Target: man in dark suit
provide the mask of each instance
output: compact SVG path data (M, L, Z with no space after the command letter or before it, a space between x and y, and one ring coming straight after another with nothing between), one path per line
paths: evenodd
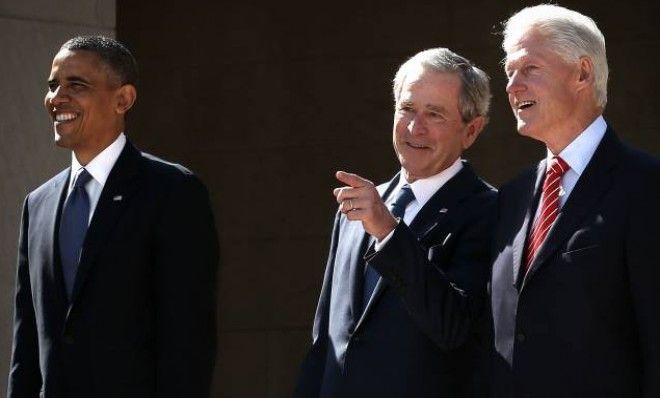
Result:
M124 117L136 99L137 68L134 58L124 46L113 39L96 36L73 38L64 44L54 58L45 99L46 109L53 122L55 142L58 146L72 150L72 165L28 195L24 205L19 247L13 345L8 392L10 398L208 397L215 352L215 278L218 256L217 238L207 192L202 183L187 169L140 152L124 136Z
M508 78L507 93L521 134L543 142L547 148L547 158L507 184L500 191L499 220L494 241L494 260L491 290L495 346L493 384L495 397L660 397L660 383L660 264L660 161L656 158L622 144L602 116L606 102L608 70L603 36L592 19L573 11L553 5L542 5L522 10L507 21L504 34L505 67Z
M313 344L303 364L295 397L460 397L466 393L472 368L474 326L483 306L485 286L489 274L488 255L496 192L478 178L468 163L461 160L461 153L473 144L485 124L490 97L488 77L466 59L444 48L422 51L402 65L394 80L395 112L393 134L394 148L402 169L389 183L378 186L357 175L339 171L335 177L347 186L333 190L340 207L336 217L328 261L313 328Z

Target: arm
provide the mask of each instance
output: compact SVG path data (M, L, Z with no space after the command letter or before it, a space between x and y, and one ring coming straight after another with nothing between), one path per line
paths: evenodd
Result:
M300 368L300 373L293 396L295 398L309 398L318 396L325 365L327 350L327 340L330 305L330 294L332 287L332 280L335 256L339 235L341 214L339 211L336 216L331 240L330 249L327 262L319 300L315 316L312 333L312 345Z
M475 320L479 317L484 306L485 288L489 273L489 251L494 219L495 194L485 193L464 206L464 210L453 216L458 227L448 231L451 235L441 233L428 242L421 242L405 223L399 223L389 241L377 253L370 249L366 259L399 294L407 307L409 313L420 329L441 348L450 349L462 345L471 334Z
M642 361L642 397L648 398L660 396L660 290L657 285L660 275L660 192L660 167L655 167L653 172L646 178L639 178L637 187L644 187L641 193L632 196L633 200L625 244L626 250L626 261L629 274L631 291L639 336L640 357Z
M155 301L157 317L157 397L185 397L189 398L208 397L216 353L216 274L218 262L218 239L206 188L194 175L186 175L171 188L171 195L165 199L161 221L156 230L154 255L155 285Z
M15 302L14 326L13 331L13 343L8 386L7 398L38 398L42 383L39 365L38 341L34 309L33 306L29 270L28 243L29 214L27 197L24 203L19 241L19 246Z

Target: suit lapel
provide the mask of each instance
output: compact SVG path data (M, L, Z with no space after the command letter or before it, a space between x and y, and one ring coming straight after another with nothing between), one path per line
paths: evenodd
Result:
M337 257L339 261L350 265L348 279L348 288L351 299L351 305L352 319L356 320L360 318L362 311L362 295L364 279L364 261L361 259L368 245L369 237L365 232L360 221L350 221L346 219L346 225L341 238L345 242L338 246Z
M358 321L356 325L356 329L361 325L366 315L373 306L385 285L382 277L379 277L371 297L368 303L362 303L363 290L364 286L365 258L370 241L370 237L364 230L361 222L357 222L362 232L363 241L359 251L360 261L352 262L355 266L354 272L355 278L354 290L352 291L353 297L354 308L362 310L355 315L358 315ZM400 174L396 174L381 193L381 198L385 201L399 182Z
M445 217L449 215L463 199L474 191L476 184L478 184L478 178L468 163L464 162L463 167L457 174L443 185L429 200L420 210L411 223L410 228L421 240L442 221Z
M87 276L101 250L107 242L116 223L125 209L138 185L136 182L140 165L141 154L128 141L110 173L102 191L85 239L80 262L76 276L73 289L71 303L75 302L85 282Z
M427 234L438 226L449 215L464 198L474 190L475 186L478 182L478 178L468 163L464 161L462 170L442 186L428 201L419 211L409 226L412 231L423 241ZM373 306L375 306L378 300L387 286L382 277L380 277L374 290L372 297L364 311L358 325ZM388 188L383 196L384 200L388 197L398 181L398 178L393 179Z
M611 172L618 162L622 147L612 130L608 129L587 167L582 174L567 201L561 211L554 225L549 232L546 240L540 248L538 253L532 264L523 284L525 284L572 233L587 213L595 208L595 205L611 185Z
M70 172L70 167L57 175L54 182L42 204L38 207L42 213L41 216L35 218L38 225L33 229L36 231L44 231L42 244L48 254L44 258L49 260L45 270L47 279L53 282L53 287L57 293L56 298L62 305L66 306L66 293L61 268L61 264L59 256L58 239L59 220L63 203L66 197Z
M524 199L524 203L528 203L527 210L524 215L524 220L522 225L515 237L512 248L513 258L513 277L512 284L518 285L520 275L519 275L522 264L527 238L531 224L534 218L541 194L541 185L543 181L546 169L546 160L542 160L537 166L536 177L533 181L533 186L529 183L525 183L521 194L528 196Z

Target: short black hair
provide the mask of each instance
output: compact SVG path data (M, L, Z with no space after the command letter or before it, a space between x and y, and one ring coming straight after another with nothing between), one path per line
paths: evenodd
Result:
M131 84L137 87L138 79L138 74L137 61L125 45L113 38L102 36L77 36L64 43L60 49L72 51L81 50L94 52L98 55L102 62L109 66L119 79L121 84Z

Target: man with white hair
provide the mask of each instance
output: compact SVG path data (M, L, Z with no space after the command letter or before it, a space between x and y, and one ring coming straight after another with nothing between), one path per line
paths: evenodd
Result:
M574 11L554 5L540 5L523 9L506 21L504 33L505 68L508 79L507 92L520 134L541 141L547 148L547 158L502 187L500 194L491 285L495 351L493 396L500 397L660 397L660 290L657 286L660 275L660 160L622 144L602 116L607 99L608 70L604 37L592 19Z
M339 204L325 275L314 323L312 346L304 363L294 397L299 398L378 398L467 397L472 372L473 346L471 340L477 319L484 307L496 194L494 189L479 179L468 163L461 159L462 152L473 144L486 122L490 94L488 76L463 57L445 48L437 48L420 52L401 66L394 80L394 112L393 145L402 170L391 181L378 187L356 174L337 171L336 178L346 186L333 190Z

